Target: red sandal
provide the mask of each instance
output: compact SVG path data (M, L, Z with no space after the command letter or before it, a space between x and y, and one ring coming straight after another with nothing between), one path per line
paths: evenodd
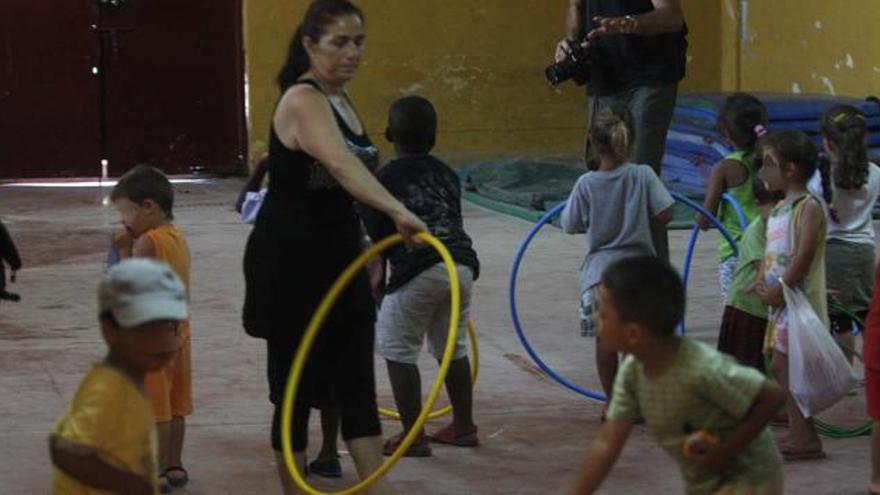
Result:
M460 428L454 425L449 425L429 436L429 438L432 442L457 446L462 447L474 447L479 445L479 439L477 435L477 427L473 426L469 428Z
M405 457L427 457L432 456L430 444L426 435L422 435L414 441L403 455ZM389 438L385 443L383 447L383 455L390 456L398 449L404 437L404 433L400 433Z

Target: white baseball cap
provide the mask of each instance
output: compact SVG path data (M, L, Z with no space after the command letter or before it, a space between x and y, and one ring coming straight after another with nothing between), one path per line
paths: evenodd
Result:
M166 263L147 258L129 258L118 263L109 269L100 283L98 292L99 314L110 312L121 327L128 328L152 321L163 320L184 320L188 318L187 304L184 285L179 278Z

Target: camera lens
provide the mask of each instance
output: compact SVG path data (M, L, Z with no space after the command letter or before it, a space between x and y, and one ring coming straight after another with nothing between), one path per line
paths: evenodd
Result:
M548 66L545 70L545 75L547 79L551 85L556 86L562 81L561 75L560 75L556 65Z

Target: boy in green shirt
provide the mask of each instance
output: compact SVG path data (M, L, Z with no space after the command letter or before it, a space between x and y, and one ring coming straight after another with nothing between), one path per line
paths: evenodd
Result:
M684 312L684 291L678 274L669 265L655 257L627 258L610 266L603 275L598 293L599 301L598 322L601 342L611 350L628 353L617 375L611 404L599 437L592 447L578 477L573 494L593 493L605 478L619 455L637 418L643 418L653 437L679 464L688 494L745 493L760 495L782 494L782 461L766 425L784 402L784 394L776 384L767 380L757 370L739 365L735 361L704 344L676 336L675 329Z

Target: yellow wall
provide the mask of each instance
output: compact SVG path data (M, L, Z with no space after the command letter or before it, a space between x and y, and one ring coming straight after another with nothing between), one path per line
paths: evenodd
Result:
M718 62L722 51L721 38L718 34L718 27L722 10L720 2L712 0L683 0L685 18L688 25L688 61L685 78L680 85L680 91L704 91L716 89L720 86L722 74L718 69Z
M874 0L751 0L748 4L746 17L747 37L743 44L741 72L743 90L815 93L862 96L880 93L880 43L877 38L880 24L880 1Z
M492 153L506 155L528 153L578 153L582 146L586 118L584 90L568 82L555 90L544 81L543 68L550 62L554 44L562 33L567 0L359 0L367 18L367 50L363 67L349 90L370 134L385 152L389 150L381 138L388 105L399 96L416 93L427 97L435 103L441 120L437 151L444 153ZM849 0L831 3L827 0L683 0L689 31L688 73L681 90L762 90L788 92L798 87L803 92L854 94L880 93L880 43L875 41L880 12L879 0ZM268 125L277 94L273 79L286 54L287 44L306 7L308 0L245 0L245 45L247 61L251 157L259 156L266 148Z
M373 139L387 151L381 137L388 105L399 96L416 93L429 98L436 106L441 120L437 150L445 152L543 153L578 152L582 146L586 115L584 90L569 82L554 90L544 80L543 69L551 60L554 45L562 34L568 0L362 0L358 2L367 17L367 51L362 69L348 89ZM278 93L272 79L283 61L288 41L305 8L306 0L245 0L245 39L249 84L251 157L265 152L268 123ZM714 89L720 85L720 72L713 69L721 51L717 30L721 8L704 0L685 0L692 35L689 74L683 89Z
M252 160L259 157L267 151L268 129L272 109L278 96L274 78L285 56L288 42L302 14L302 7L292 6L290 0L244 0L243 7L244 34L248 111L249 154Z

